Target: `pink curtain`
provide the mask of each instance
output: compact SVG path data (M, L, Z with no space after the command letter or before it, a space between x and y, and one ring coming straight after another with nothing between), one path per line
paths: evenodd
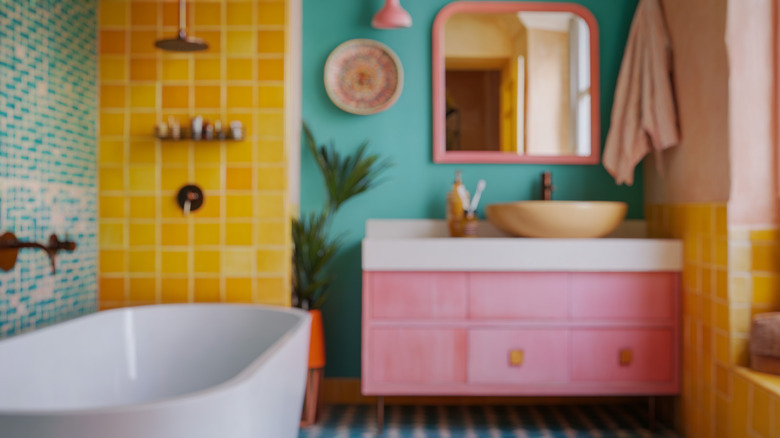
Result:
M778 198L780 191L778 146L778 127L780 123L780 91L778 87L780 68L777 0L731 0L728 5L728 17L726 41L728 50L730 74L729 93L729 117L732 182L729 209L729 223L733 225L760 226L777 224L780 217Z

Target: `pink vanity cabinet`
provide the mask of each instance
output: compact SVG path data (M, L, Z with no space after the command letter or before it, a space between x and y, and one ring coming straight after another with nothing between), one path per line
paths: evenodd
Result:
M365 395L508 395L527 396L560 395L670 395L679 393L680 306L679 271L629 272L457 272L371 271L363 269L362 388Z

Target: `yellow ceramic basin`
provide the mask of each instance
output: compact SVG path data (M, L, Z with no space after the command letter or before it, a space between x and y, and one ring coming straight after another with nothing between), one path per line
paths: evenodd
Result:
M627 211L627 204L622 202L598 201L520 201L516 202L489 205L485 208L487 217L496 227L513 236L549 238L590 238L606 236L617 228L624 219Z

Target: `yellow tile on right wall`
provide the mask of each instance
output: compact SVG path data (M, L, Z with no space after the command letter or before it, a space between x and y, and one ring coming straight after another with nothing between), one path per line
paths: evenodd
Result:
M654 237L681 238L684 246L683 299L683 388L679 413L680 431L685 437L706 438L780 438L780 377L758 374L748 369L748 339L751 316L759 312L780 311L780 232L772 228L743 228L728 225L727 207L723 204L646 205L648 227Z

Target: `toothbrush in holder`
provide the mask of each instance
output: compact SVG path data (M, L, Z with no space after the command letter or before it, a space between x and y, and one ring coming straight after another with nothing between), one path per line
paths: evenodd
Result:
M464 185L460 184L457 188L457 192L460 198L464 211L468 211L470 203L469 202L469 194Z
M467 215L471 215L475 213L477 209L482 193L486 187L486 180L479 180L474 196L472 199L470 204L467 209Z
M476 237L477 233L478 223L475 212L478 206L481 195L486 186L486 182L483 180L479 180L474 196L469 203L464 203L465 217L463 228L464 232L464 237Z

